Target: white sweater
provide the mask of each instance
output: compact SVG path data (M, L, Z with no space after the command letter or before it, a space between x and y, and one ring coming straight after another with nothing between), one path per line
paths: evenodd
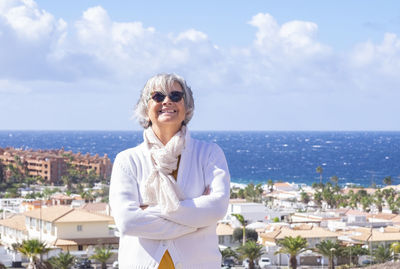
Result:
M229 200L230 190L230 177L224 153L216 144L208 143L190 138L189 132L186 134L186 148L182 151L177 180L177 186L184 198L180 203L178 210L162 215L157 205L144 210L140 209L141 201L140 182L148 177L151 170L151 163L149 151L144 143L134 148L126 150L118 154L115 160L111 177L110 194L110 204L117 227L120 233L119 260L119 266L123 269L157 269L164 252L168 250L177 269L219 269L221 265L221 257L218 247L218 239L216 235L216 222L225 216ZM201 195L209 184L211 191L209 195Z

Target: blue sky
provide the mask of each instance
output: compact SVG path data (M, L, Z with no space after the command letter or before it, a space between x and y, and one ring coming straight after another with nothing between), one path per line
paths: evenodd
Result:
M400 1L196 1L102 1L2 0L0 6L0 129L67 130L132 130L141 128L130 118L141 88L149 77L160 72L175 72L185 77L194 92L196 107L195 114L189 126L196 130L400 130L400 107L398 103L400 98Z

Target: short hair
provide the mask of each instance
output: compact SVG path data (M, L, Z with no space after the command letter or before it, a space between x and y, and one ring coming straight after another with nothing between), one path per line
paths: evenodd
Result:
M184 103L186 112L184 122L183 120L183 125L187 125L191 119L193 115L194 111L194 102L193 95L191 89L187 84L184 78L178 75L174 74L158 74L150 78L146 83L143 89L142 89L140 97L135 108L134 115L137 119L139 123L143 128L147 128L151 126L151 122L148 116L147 110L148 106L148 102L151 98L151 94L156 90L161 92L167 95L167 90L171 88L174 82L179 83L184 93Z

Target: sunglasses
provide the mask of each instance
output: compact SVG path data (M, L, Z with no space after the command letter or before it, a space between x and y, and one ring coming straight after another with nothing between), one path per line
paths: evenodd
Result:
M173 91L169 94L168 95L169 99L173 102L177 102L181 101L184 95L184 92L178 91ZM160 92L154 92L151 97L154 101L158 103L163 102L166 97L166 95Z

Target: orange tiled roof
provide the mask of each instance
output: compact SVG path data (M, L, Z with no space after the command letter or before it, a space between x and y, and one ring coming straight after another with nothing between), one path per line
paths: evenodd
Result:
M229 224L219 223L218 224L216 230L216 234L219 235L233 235L233 233L234 229Z
M295 237L300 236L304 238L334 238L340 236L336 233L319 227L313 227L312 229L308 230L294 230L289 228L283 227L282 226L281 231L282 232L277 235L276 239L282 239L287 236L290 236Z
M16 215L14 215L11 217L6 219L0 220L0 225L24 232L27 232L25 221L25 216L20 214Z
M76 209L73 209L73 210L62 216L56 220L55 219L55 223L59 223L78 222L113 222L113 218L112 217L101 214L88 212L88 211Z
M108 204L106 203L85 203L79 208L86 210L90 212L95 211L93 212L105 211L107 210Z
M379 219L390 220L396 217L397 215L398 214L384 213L380 213L378 214L373 214L368 217L370 218L374 218Z
M59 223L64 222L78 222L76 221L85 222L95 222L102 221L113 222L113 218L99 213L92 213L85 210L75 209L68 206L56 205L58 206L42 207L41 209L37 209L23 213L25 214L23 215L38 219L40 218L46 221Z
M42 218L41 219L46 221L53 222L68 213L74 210L74 209L68 206L63 206L60 205L56 206L44 207L37 209L35 209L31 211L25 212L24 215L27 216L38 219Z

